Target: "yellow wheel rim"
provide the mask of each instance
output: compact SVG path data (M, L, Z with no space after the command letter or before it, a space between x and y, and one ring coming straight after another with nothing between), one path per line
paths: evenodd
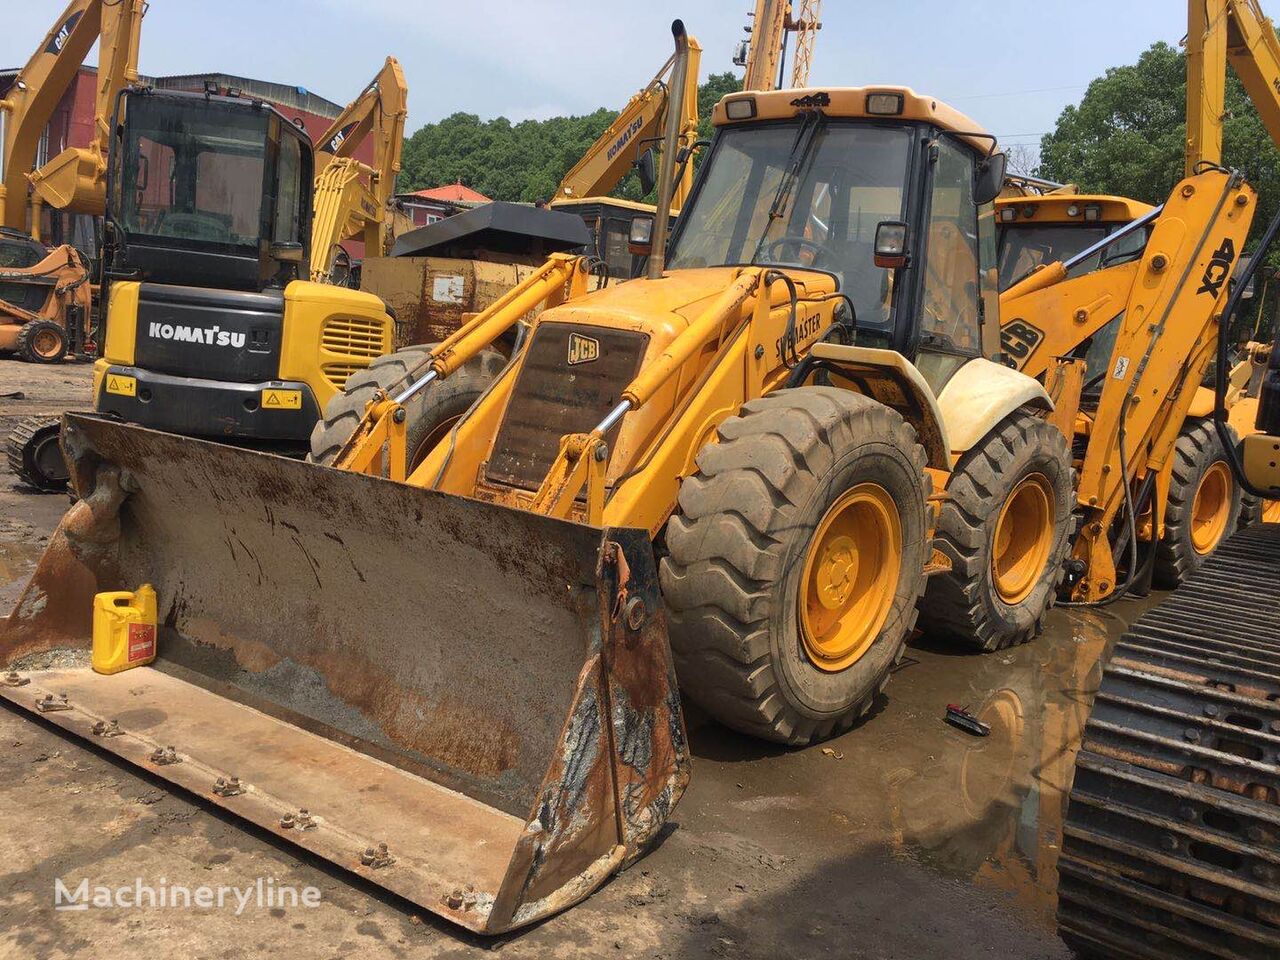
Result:
M1280 500L1264 500L1263 503L1261 521L1267 523L1280 523Z
M868 482L855 486L840 496L831 506L813 533L800 584L799 610L802 641L812 663L823 671L836 672L848 668L864 655L879 634L893 606L902 563L902 529L897 507L889 493L877 484Z
M1008 605L1015 605L1026 599L1039 581L1051 552L1055 530L1055 514L1051 489L1047 478L1040 474L1031 474L1016 485L1002 507L996 524L992 553L992 577L1001 600Z
M1200 554L1207 554L1215 548L1224 534L1230 516L1233 490L1233 482L1227 463L1216 460L1205 472L1196 490L1193 502L1191 524L1191 539L1194 549Z

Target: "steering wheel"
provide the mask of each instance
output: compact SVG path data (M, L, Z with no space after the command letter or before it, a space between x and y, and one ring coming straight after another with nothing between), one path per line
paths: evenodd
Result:
M780 260L775 251L784 246L791 245L800 248L808 248L814 252L814 265L824 255L836 260L835 252L828 246L820 242L802 236L788 235L779 238L769 243L766 248L765 253L769 261L774 263L791 262Z

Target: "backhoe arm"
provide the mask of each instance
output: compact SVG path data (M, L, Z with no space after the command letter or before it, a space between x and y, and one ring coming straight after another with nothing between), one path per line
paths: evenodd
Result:
M1274 142L1280 145L1280 40L1257 0L1188 0L1187 67L1187 133L1186 172L1189 177L1200 162L1222 163L1222 125L1225 108L1226 68L1228 61L1240 78L1264 125Z
M1246 241L1256 206L1256 192L1237 174L1215 169L1184 180L1171 195L1154 225L1119 324L1081 473L1078 496L1086 517L1074 553L1088 569L1076 588L1076 599L1094 602L1110 594L1116 587L1116 567L1111 538L1113 521L1128 515L1120 511L1143 508L1136 500L1144 481L1165 467L1213 355L1219 333L1218 320L1229 292L1229 278ZM1159 515L1153 517L1153 530L1159 530Z
M105 188L107 147L116 101L121 90L138 82L138 62L141 27L147 4L144 0L120 0L114 3L100 3L99 61L96 84L93 138L87 148L70 147L28 176L33 190L33 232L38 229L39 219L38 208L41 203L60 209L101 216L105 209Z

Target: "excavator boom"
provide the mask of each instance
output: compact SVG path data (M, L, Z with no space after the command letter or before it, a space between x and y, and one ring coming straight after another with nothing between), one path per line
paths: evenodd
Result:
M408 90L399 62L390 56L379 73L360 95L343 110L321 137L315 155L314 217L312 231L312 280L323 281L329 278L334 255L342 242L359 236L365 243L365 256L383 256L389 247L385 225L401 162ZM354 154L372 136L374 145L373 164L365 164L355 159Z
M39 224L38 206L42 204L101 217L105 208L105 183L107 146L117 98L121 90L138 82L138 62L141 27L147 5L146 0L120 0L115 3L100 3L99 61L96 81L93 138L87 148L69 147L28 176L33 190L33 231Z

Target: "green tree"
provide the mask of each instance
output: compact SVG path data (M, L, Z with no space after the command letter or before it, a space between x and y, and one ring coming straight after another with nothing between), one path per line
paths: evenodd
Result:
M398 189L403 192L460 182L495 199L526 202L550 198L564 175L617 116L617 109L602 108L586 115L523 121L514 125L504 116L485 121L473 114L455 113L438 122L424 125L405 140ZM711 75L699 89L700 136L711 136L710 114L722 95L740 89L741 80L730 72ZM631 172L613 193L621 198L642 200L638 178Z
M1186 57L1184 53L1161 41L1144 52L1135 64L1112 68L1091 83L1079 104L1064 109L1054 131L1042 137L1039 174L1050 179L1077 183L1083 191L1126 196L1155 204L1163 201L1183 174L1185 142ZM1259 193L1260 201L1252 235L1255 239L1280 205L1280 151L1267 133L1239 78L1228 72L1223 129L1223 164L1242 170Z

